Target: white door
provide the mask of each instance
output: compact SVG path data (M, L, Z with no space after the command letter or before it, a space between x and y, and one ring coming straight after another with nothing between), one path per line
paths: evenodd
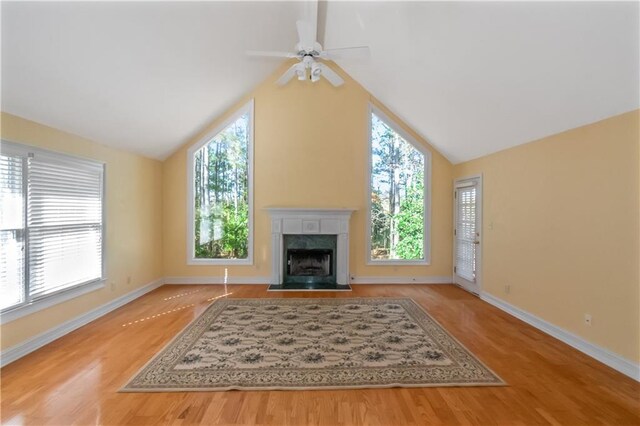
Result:
M455 180L454 192L454 282L473 294L479 294L481 288L480 283L481 236L481 189L482 183L481 176Z

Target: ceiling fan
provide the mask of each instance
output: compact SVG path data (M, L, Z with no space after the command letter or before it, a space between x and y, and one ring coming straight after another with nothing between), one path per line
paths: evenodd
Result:
M299 42L295 45L293 52L270 51L247 51L248 55L253 56L279 58L295 58L300 61L292 66L276 81L280 85L285 85L295 76L301 81L308 79L313 82L319 81L321 77L325 78L334 86L341 86L345 81L323 61L326 61L349 57L365 57L369 55L369 46L360 46L329 49L324 49L318 40L318 2L308 2L309 19L296 21Z

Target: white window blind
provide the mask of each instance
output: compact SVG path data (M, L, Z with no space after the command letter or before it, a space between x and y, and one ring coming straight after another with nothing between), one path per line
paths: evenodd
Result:
M461 277L470 281L475 282L476 268L475 261L476 257L475 254L476 246L475 242L476 236L476 186L458 188L457 193L457 202L456 245L456 273Z
M8 147L3 143L0 183L3 196L2 221L2 251L0 255L0 272L2 276L2 309L30 303L63 290L94 282L103 277L103 186L104 166L100 163L13 144ZM5 199L15 201L8 204L5 212ZM5 155L5 150L10 150L12 155Z
M35 298L66 288L101 278L102 274L102 166L97 167L87 164L78 165L73 162L56 162L48 158L41 159L37 155L30 160L28 179L28 201L27 206L30 285L30 294Z
M18 156L6 155L0 155L0 296L0 309L22 303L25 295L24 238L24 221L25 217L24 210L25 204L23 178L24 159Z

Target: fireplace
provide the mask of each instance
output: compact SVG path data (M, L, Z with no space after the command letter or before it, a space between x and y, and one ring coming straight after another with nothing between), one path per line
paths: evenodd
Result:
M271 288L293 289L308 288L349 288L349 220L354 209L316 209L294 208L268 208L272 224L272 254Z
M335 263L335 255L337 243L337 235L315 235L293 234L283 236L283 262L284 260L282 283L283 285L295 283L316 284L336 284Z

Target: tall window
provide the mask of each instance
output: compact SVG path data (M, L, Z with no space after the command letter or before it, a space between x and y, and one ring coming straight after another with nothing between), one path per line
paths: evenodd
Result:
M101 281L103 277L103 189L104 164L2 141L0 154L0 309L7 310L35 303L42 299Z
M419 145L379 110L372 106L370 120L370 170L369 189L370 197L368 241L370 263L428 263L429 259L427 234L428 228L428 181L429 152L423 147Z
M191 214L189 220L189 243L190 263L250 263L252 251L252 181L252 130L253 106L251 102L220 128L189 150L190 190L189 198Z

